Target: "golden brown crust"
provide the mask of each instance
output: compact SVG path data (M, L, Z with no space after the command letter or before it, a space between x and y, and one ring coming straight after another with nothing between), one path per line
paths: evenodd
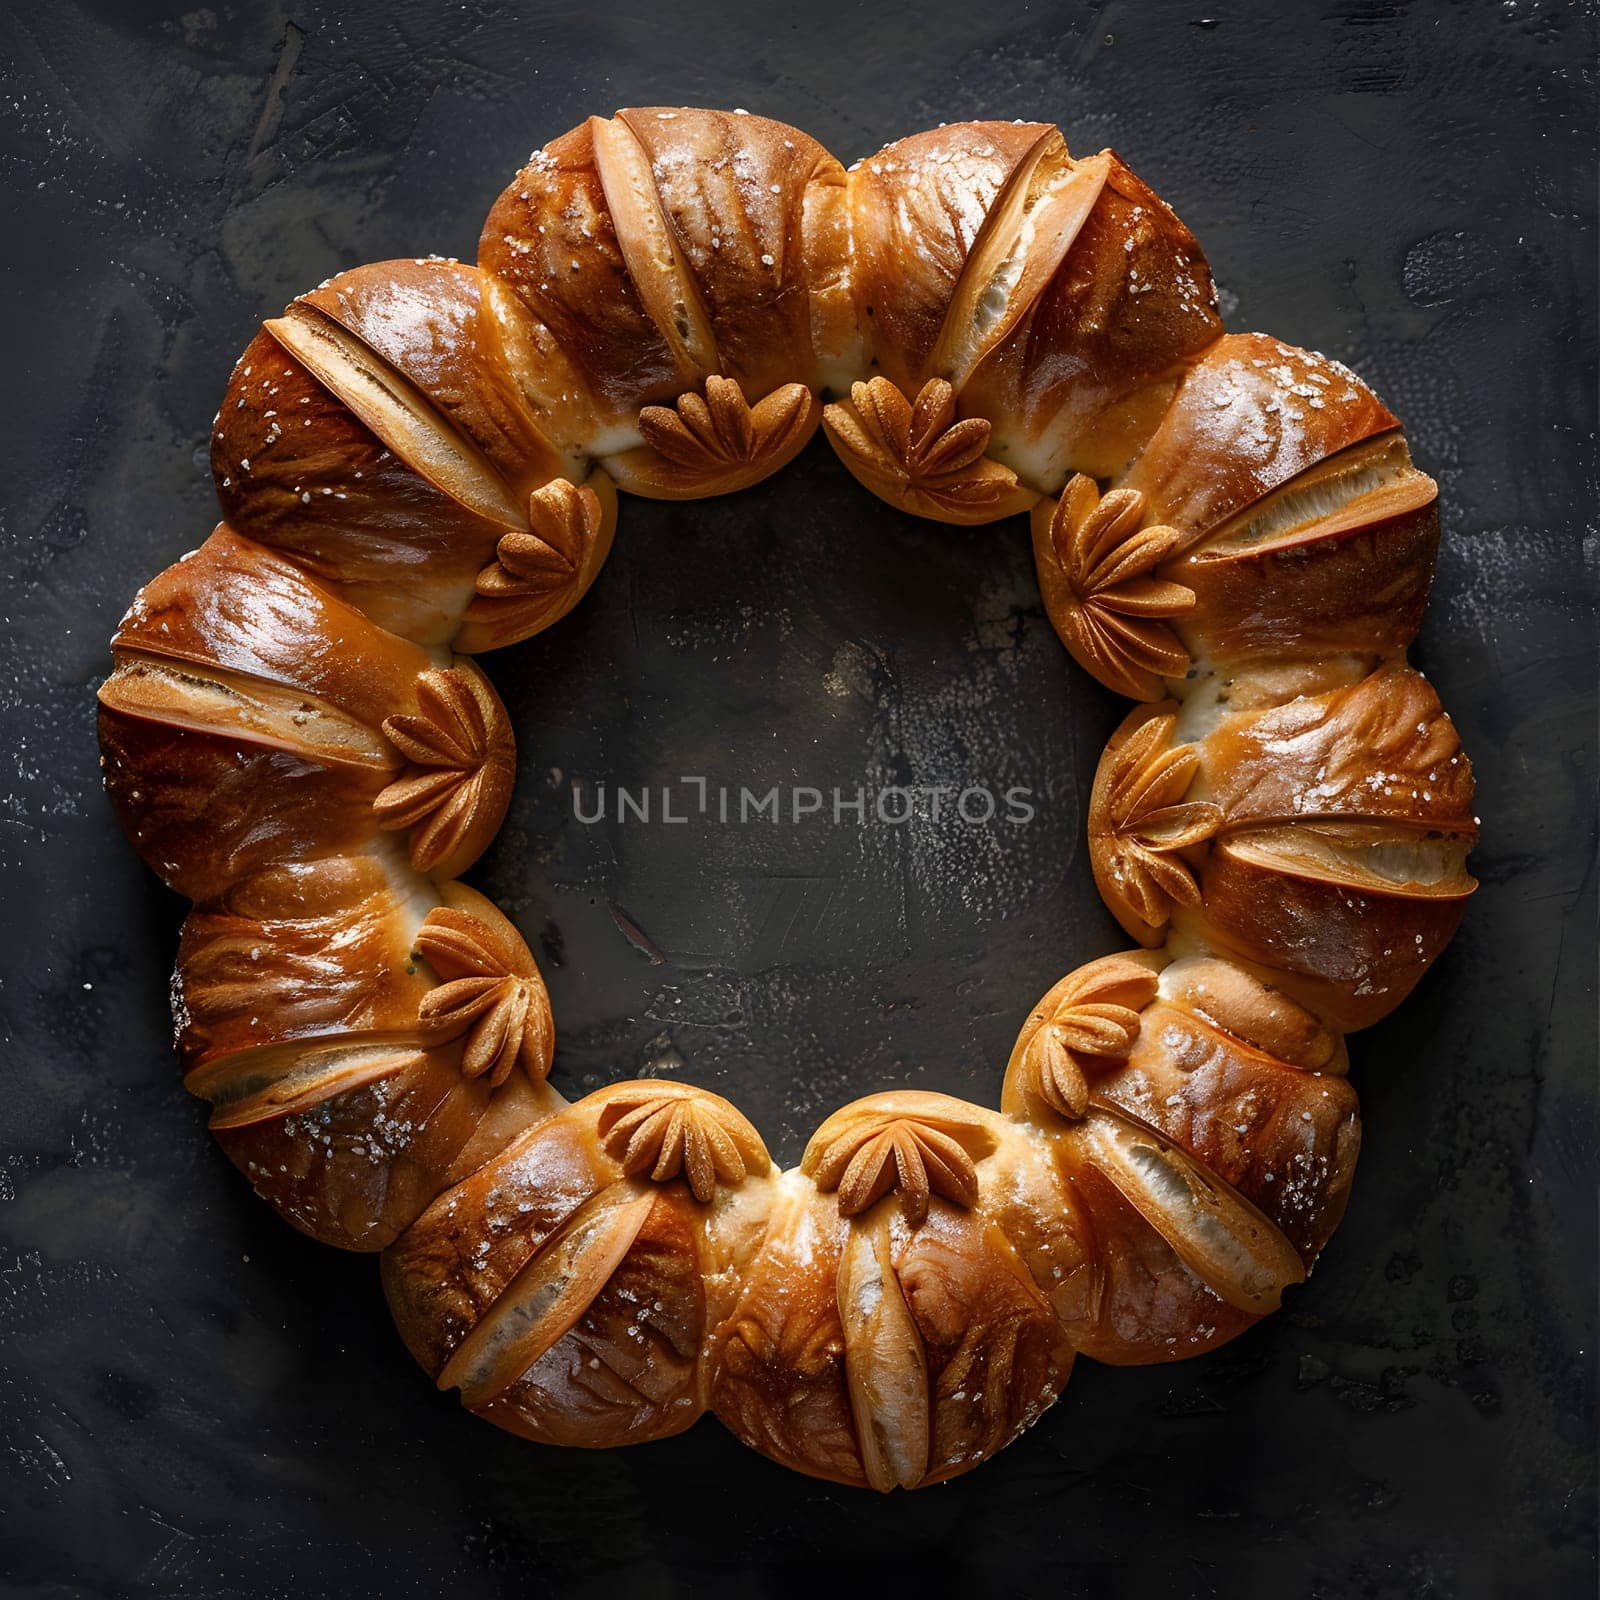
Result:
M1074 658L1106 686L1140 700L1187 692L1185 681L1203 672L1214 677L1277 675L1280 684L1309 692L1403 651L1420 625L1439 535L1433 482L1410 468L1403 439L1391 434L1301 474L1206 539L1148 521L1142 492L1124 488L1101 494L1089 478L1075 476L1058 502L1042 501L1032 511L1034 552L1047 614Z
M681 1431L706 1404L698 1355L706 1335L706 1279L728 1247L723 1230L742 1238L737 1210L710 1205L720 1184L765 1194L769 1161L757 1134L725 1100L685 1086L642 1082L600 1091L538 1126L437 1201L384 1258L384 1285L406 1344L443 1387L460 1387L463 1403L504 1427L550 1442L601 1446Z
M1093 1084L1120 1061L1127 1061L1140 1035L1140 1014L1154 997L1159 986L1159 960L1142 954L1109 956L1081 968L1059 981L1040 1001L1024 1024L1007 1069L1002 1107L1011 1116L1026 1117L1041 1107L1064 1118L1080 1118L1087 1112Z
M479 266L506 283L550 333L593 397L578 431L586 432L635 414L642 404L664 402L680 390L686 377L647 311L625 259L596 162L592 119L536 152L492 206L479 241Z
M518 524L510 505L497 517L462 502L414 466L269 332L254 339L236 366L212 438L212 471L226 520L239 532L290 557L298 566L390 629L429 644L447 640L456 627L455 596L469 594L474 576L504 532Z
M415 957L416 911L391 863L376 855L343 855L272 866L230 885L219 898L195 906L184 921L174 974L173 1001L176 1041L187 1072L249 1049L346 1036L415 1037L418 1010L433 980Z
M186 922L173 981L174 1020L189 1089L212 1104L212 1130L258 1191L303 1232L348 1249L381 1249L442 1189L564 1102L543 1084L553 1038L539 973L515 929L484 898L456 883L436 887L389 854L325 858L257 873L234 886L221 901L197 906ZM517 991L515 1042L482 1008L467 1018L467 966L506 968ZM446 929L472 938L440 939Z
M293 1059L256 1057L237 1063L239 1074L191 1081L190 1088L204 1097L230 1095L254 1073L299 1072L289 1084L276 1076L247 1098L217 1102L210 1125L224 1151L260 1194L290 1223L320 1242L351 1250L374 1251L389 1245L442 1189L494 1152L482 1137L488 1128L501 1140L548 1115L561 1101L548 1088L531 1086L520 1077L500 1092L462 1074L458 1049L380 1042L353 1046L350 1061L324 1060L320 1052L297 1052Z
M860 434L873 431L861 395L832 412L830 433L852 471L875 492L922 514L971 523L1025 508L1039 492L1055 492L1073 470L1102 475L1122 470L1154 428L1189 363L1220 335L1205 258L1178 219L1109 152L1074 162L1056 129L1037 126L969 123L904 140L850 171L854 288L872 371L889 392L914 397L931 381L947 382L963 424L983 422L985 458L968 475L1006 493L983 515L967 495L958 505L906 501L896 473L859 470L883 449L863 449Z
M836 1192L840 1215L853 1218L886 1194L895 1192L906 1220L914 1225L926 1220L933 1195L964 1209L975 1205L978 1189L976 1163L998 1146L988 1117L949 1097L910 1090L868 1097L834 1113L813 1136L800 1167L822 1193Z
M1360 1138L1354 1095L1342 1078L1343 1049L1314 1016L1227 961L1142 955L1108 957L1062 979L1030 1014L1011 1057L1003 1105L1011 1115L1036 1122L1049 1137L1062 1182L1073 1196L1103 1275L1095 1295L1074 1307L1073 1339L1086 1354L1116 1362L1170 1359L1222 1341L1276 1304L1278 1295L1314 1260L1342 1214ZM1060 1093L1060 1033L1082 1034L1070 1056L1069 1093Z
M608 550L615 509L604 478L590 478L600 517L562 548L571 570L549 575L532 605L525 589L484 604L478 578L497 567L500 547L546 533L548 489L582 461L559 398L530 393L522 378L533 371L566 396L581 385L549 346L549 335L501 283L478 269L434 260L386 262L348 272L297 301L259 337L237 367L213 437L213 464L221 496L248 534L280 548L382 622L428 643L446 643L468 613L471 643L505 642L553 622L581 597ZM374 497L391 508L387 518L375 514Z
M962 394L965 406L996 421L995 453L1036 489L1055 493L1072 471L1108 479L1124 469L1153 431L1188 365L1223 333L1208 265L1195 238L1166 204L1109 150L1078 165L1100 164L1105 179L1058 269L1004 342L975 373Z
M1390 665L1341 688L1227 715L1223 704L1214 725L1193 742L1182 741L1177 707L1167 704L1132 713L1107 746L1092 795L1089 830L1096 881L1123 926L1144 944L1158 943L1169 923L1182 938L1259 967L1343 1032L1371 1024L1399 1003L1447 942L1475 885L1463 863L1476 838L1471 766L1429 683L1412 668Z
M1078 1149L1063 1142L1057 1146L1063 1183L1068 1184L1084 1216L1088 1253L1094 1264L1095 1292L1089 1303L1093 1314L1073 1328L1079 1353L1111 1365L1144 1365L1185 1359L1219 1347L1252 1326L1259 1316L1228 1303L1198 1275L1094 1162L1083 1159Z
M813 345L811 303L818 288L843 269L814 238L808 252L803 220L806 197L813 185L842 182L843 168L819 143L799 130L757 115L650 106L618 112L616 120L630 130L645 154L661 208L714 333L719 369L754 399L774 392L798 378L807 385L818 363Z
M1149 515L1194 537L1205 535L1298 475L1339 451L1397 427L1397 420L1350 370L1338 362L1260 334L1228 334L1214 342L1191 367L1146 446L1116 485L1143 493Z
M880 1204L845 1221L832 1196L818 1194L797 1173L785 1177L765 1243L746 1268L743 1293L717 1334L712 1407L737 1436L778 1461L814 1476L886 1490L941 1481L996 1453L1052 1401L1070 1372L1073 1350L1069 1334L994 1211L937 1199L920 1219Z
M211 899L248 872L360 847L370 835L371 805L399 764L378 723L412 704L407 691L430 661L418 647L383 631L277 555L222 527L196 552L158 576L136 598L112 642L116 669L99 691L101 738L106 788L130 838L167 882L196 901Z
M1339 1030L1351 1033L1381 1020L1403 1001L1452 938L1464 914L1468 890L1436 895L1348 882L1326 874L1317 862L1303 863L1292 852L1266 857L1225 839L1212 853L1203 872L1204 904L1200 911L1181 910L1174 918L1174 933L1197 940L1261 971ZM1389 841L1409 850L1412 840L1397 840Z
M1432 690L1402 659L1421 617L1437 540L1436 496L1387 411L1346 368L1256 334L1221 336L1207 264L1184 224L1109 151L1075 161L1053 127L967 123L905 139L849 171L796 129L740 114L653 107L593 119L536 154L489 214L477 267L433 258L357 267L298 300L245 351L218 419L212 457L228 525L144 590L120 628L100 710L107 790L152 866L190 898L172 997L186 1076L230 1158L295 1227L344 1249L383 1250L383 1282L404 1341L437 1382L496 1425L547 1443L600 1447L675 1434L709 1408L756 1449L813 1476L881 1490L940 1482L996 1452L1056 1397L1078 1352L1116 1363L1168 1360L1218 1345L1273 1309L1323 1248L1347 1201L1360 1130L1342 1033L1386 1014L1445 944L1471 891L1472 771ZM547 1084L555 1036L542 976L515 926L454 876L478 857L505 814L515 757L504 707L468 655L552 626L589 588L613 540L615 491L688 499L749 486L791 459L819 423L852 473L904 511L970 525L1030 508L1044 608L1074 658L1140 706L1108 743L1089 804L1090 860L1109 906L1146 949L1102 958L1061 979L1029 1014L1010 1059L1000 1113L914 1090L868 1096L825 1120L794 1171L777 1173L756 1129L719 1095L659 1078L612 1086L570 1106Z
M540 331L519 302L493 276L474 266L436 258L396 260L361 266L339 275L297 301L295 309L308 309L325 316L362 345L372 358L404 379L481 455L519 499L563 469L561 419L537 402L519 380L537 346ZM547 383L562 374L549 370L560 358L540 348L538 364Z
M1225 960L1209 956L1190 956L1176 961L1163 970L1159 989L1164 999L1185 1008L1206 1025L1283 1062L1306 1071L1344 1074L1348 1064L1342 1039L1323 1022L1254 975Z
M597 470L581 485L557 477L529 494L527 530L501 535L492 560L480 569L453 645L461 654L474 654L508 645L551 626L575 606L596 579L612 545L617 515L616 493L610 478Z
M626 440L642 407L670 404L718 373L736 382L753 404L796 380L815 392L823 366L839 357L841 280L847 275L848 236L841 217L844 174L838 163L809 136L770 119L683 108L639 108L589 122L536 154L492 208L480 244L480 264L510 285L580 375L565 403L566 430L602 458L614 453L600 439Z
M404 705L405 686L431 664L429 654L412 642L374 624L291 561L222 524L199 549L156 576L138 594L112 638L113 656L165 661L200 674L215 674L306 694L369 728Z
M1189 652L1218 673L1245 673L1263 666L1302 665L1309 688L1328 662L1355 657L1376 661L1403 653L1418 631L1432 579L1439 535L1437 492L1431 480L1411 467L1403 438L1390 433L1332 455L1165 563L1159 575L1192 591L1195 605L1174 623Z
M1096 1083L1097 1102L1117 1110L1183 1150L1269 1217L1310 1266L1337 1224L1347 1199L1360 1138L1355 1094L1344 1079L1293 1067L1207 1024L1190 1006L1162 1002L1145 1011L1139 1044L1123 1067Z
M1402 824L1430 833L1475 834L1472 770L1454 727L1427 678L1410 666L1386 666L1348 686L1224 720L1205 738L1205 793L1226 812L1228 829L1328 818L1372 819Z
M602 1145L626 1174L661 1184L681 1176L695 1200L704 1205L714 1200L719 1185L738 1186L750 1175L765 1176L771 1164L756 1129L729 1103L714 1095L673 1083L639 1082L617 1086L606 1092L606 1102L595 1124Z
M865 1485L845 1369L845 1343L838 1302L838 1265L848 1226L830 1197L819 1196L812 1185L784 1180L774 1195L771 1222L758 1251L745 1262L737 1300L714 1334L710 1403L717 1416L739 1439L779 1463L814 1476L852 1485Z
M909 1316L910 1328L921 1341L926 1367L926 1466L913 1476L919 1462L913 1457L896 1481L906 1487L942 1481L997 1453L1051 1404L1069 1376L1074 1350L1067 1333L999 1228L968 1212L940 1211L887 1256ZM886 1432L899 1420L885 1408L874 1407L874 1423ZM852 1362L853 1328L846 1323L846 1363ZM886 1475L877 1475L873 1487L887 1488ZM865 1432L858 1404L858 1436Z
M416 1019L426 1036L442 1040L463 1037L461 1069L467 1077L485 1076L491 1088L499 1088L518 1067L533 1082L541 1082L549 1072L554 1044L554 1028L547 995L536 964L515 930L473 908L449 904L430 910L414 937L416 952L442 981L419 998Z
M930 362L969 255L1008 179L1044 139L1060 136L1046 124L957 123L900 140L849 168L852 270L858 325L864 330L872 368L906 394L913 394L933 375Z
M290 751L242 742L238 731L215 731L179 721L163 683L156 684L161 700L150 708L134 698L141 688L141 668L120 669L103 687L98 726L106 792L130 842L167 885L192 900L209 900L251 873L277 865L360 850L371 837L372 804L392 773L388 757L378 748L354 758L343 752ZM218 700L219 706L231 714L237 702Z

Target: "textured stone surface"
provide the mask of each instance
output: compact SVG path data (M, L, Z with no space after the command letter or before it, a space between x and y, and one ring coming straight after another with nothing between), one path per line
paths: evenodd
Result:
M0 650L3 1136L0 1140L0 1409L7 1501L0 1566L16 1593L651 1593L690 1583L764 1593L791 1563L822 1559L1065 1594L1557 1595L1593 1593L1593 625L1583 543L1594 496L1593 19L1558 2L1375 4L815 6L758 20L755 7L369 3L141 6L44 1L11 10L0 119L11 255ZM1064 1401L1022 1442L957 1486L890 1502L789 1477L706 1424L682 1439L607 1456L548 1452L471 1422L415 1372L389 1325L372 1264L320 1251L274 1221L212 1147L170 1057L164 995L180 910L124 846L98 789L91 703L113 624L137 585L210 529L207 428L233 359L260 317L336 269L391 254L472 253L482 213L526 152L590 112L659 101L742 105L799 123L847 160L931 122L986 115L1060 120L1076 150L1111 144L1182 213L1208 248L1231 327L1258 327L1349 360L1406 420L1418 461L1441 480L1447 542L1419 651L1479 765L1483 887L1451 952L1397 1017L1353 1043L1368 1132L1351 1212L1314 1278L1279 1315L1215 1357L1161 1371L1081 1367ZM778 480L716 505L626 507L614 557L592 597L552 633L490 661L520 731L520 790L508 827L474 879L517 918L546 967L560 1035L555 1080L571 1094L641 1072L689 1078L738 1101L785 1162L842 1099L902 1084L993 1100L1026 1008L1067 969L1122 943L1093 893L1082 841L1086 783L1118 704L1070 668L1039 607L1022 522L968 532L901 520L860 492L818 442ZM683 773L735 784L1020 783L1037 791L1033 825L578 825L570 781L658 785Z

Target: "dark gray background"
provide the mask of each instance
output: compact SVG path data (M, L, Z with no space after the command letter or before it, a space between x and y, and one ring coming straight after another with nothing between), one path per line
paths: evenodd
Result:
M4 715L0 1383L5 1574L20 1594L274 1594L759 1592L819 1581L806 1564L838 1561L837 1584L922 1577L1054 1595L1583 1595L1594 1584L1594 631L1585 540L1595 494L1594 18L1584 8L1530 0L1470 4L890 5L568 4L79 5L10 6L0 128L12 289L5 302ZM1418 655L1479 762L1483 883L1460 937L1408 1006L1354 1044L1368 1140L1349 1220L1290 1308L1212 1358L1166 1369L1080 1368L1064 1401L1022 1442L956 1486L883 1501L787 1475L704 1424L685 1438L618 1454L555 1453L495 1433L431 1390L392 1335L372 1264L318 1249L277 1222L212 1148L169 1056L165 990L181 910L122 843L97 781L92 702L113 623L139 583L205 536L215 516L205 439L232 360L259 318L336 269L393 254L472 253L483 212L527 151L593 111L655 101L745 106L799 123L848 161L931 122L981 116L1059 119L1078 150L1111 144L1183 214L1209 250L1231 327L1259 327L1350 360L1395 407L1443 494L1446 545ZM1081 838L1087 778L1119 706L1069 667L1041 612L1020 524L968 533L896 518L854 486L819 442L781 479L729 501L679 509L628 503L609 570L577 615L490 664L519 726L522 780L510 823L476 875L541 950L562 1035L555 1077L571 1093L645 1070L689 1077L736 1097L787 1161L827 1110L852 1095L907 1082L989 1098L1026 1007L1067 968L1120 943L1091 889ZM578 827L567 782L658 783L684 772L736 783L1018 782L1041 796L1032 827Z

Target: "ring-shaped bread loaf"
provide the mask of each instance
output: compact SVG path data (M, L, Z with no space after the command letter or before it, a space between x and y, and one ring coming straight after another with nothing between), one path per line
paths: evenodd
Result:
M1360 1136L1343 1035L1390 1012L1441 951L1471 894L1472 774L1448 715L1404 653L1419 628L1439 535L1434 483L1412 465L1398 421L1347 367L1261 334L1223 332L1204 255L1175 214L1110 151L1074 159L1054 126L969 122L911 136L848 169L799 130L747 114L654 107L591 120L535 153L490 210L475 266L429 256L345 271L265 323L236 366L211 441L223 522L201 547L146 585L119 626L99 718L107 788L130 838L163 880L191 900L172 987L178 1049L227 1155L294 1226L331 1245L378 1252L402 1338L437 1382L498 1425L552 1443L602 1447L675 1433L711 1409L745 1442L802 1472L883 1490L945 1480L993 1454L1056 1398L1078 1352L1107 1362L1164 1362L1216 1346L1268 1312L1310 1269L1345 1207ZM1137 947L1063 977L1026 1018L997 1111L910 1090L874 1094L829 1116L788 1172L727 1100L676 1081L623 1082L570 1104L546 1083L555 1033L541 974L515 926L459 879L497 832L516 765L506 711L472 658L558 621L595 579L613 538L616 492L686 500L752 485L789 461L821 425L849 472L892 506L958 524L1028 512L1045 611L1074 659L1136 705L1101 758L1088 816L1095 882Z

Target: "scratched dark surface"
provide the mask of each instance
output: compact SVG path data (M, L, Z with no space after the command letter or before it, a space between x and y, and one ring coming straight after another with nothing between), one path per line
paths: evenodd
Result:
M137 6L9 5L0 124L8 257L0 849L4 902L0 1207L0 1574L18 1595L769 1592L838 1573L1057 1595L1569 1596L1594 1592L1594 623L1584 530L1595 500L1594 18L1563 3L1022 6L814 5L757 22L757 7L362 3ZM431 1390L392 1335L372 1262L335 1257L275 1222L211 1146L169 1056L165 995L180 909L123 845L98 786L91 705L113 623L138 584L208 532L207 427L234 357L259 317L338 268L395 254L471 253L486 206L527 151L595 110L662 101L745 106L799 123L848 160L932 122L987 115L1061 121L1076 149L1112 144L1183 213L1209 250L1232 327L1259 327L1347 358L1392 402L1443 494L1447 543L1419 657L1456 717L1480 773L1482 887L1457 942L1404 1010L1354 1044L1368 1130L1354 1204L1315 1276L1282 1313L1214 1357L1166 1369L1080 1368L1063 1403L998 1460L953 1486L885 1501L793 1477L739 1448L714 1425L630 1453L562 1455L495 1433ZM491 664L520 727L522 783L510 823L475 878L519 919L545 961L562 1036L556 1080L573 1091L644 1071L684 1075L736 1097L787 1161L827 1110L851 1095L907 1082L988 1098L1025 1009L1065 969L1119 942L1093 895L1081 842L1087 776L1118 706L1068 668L1041 612L1019 526L969 534L894 518L854 486L818 443L784 477L729 501L680 509L629 504L608 573L574 618ZM1019 783L1036 791L1034 824L580 826L570 814L572 776L616 784Z

